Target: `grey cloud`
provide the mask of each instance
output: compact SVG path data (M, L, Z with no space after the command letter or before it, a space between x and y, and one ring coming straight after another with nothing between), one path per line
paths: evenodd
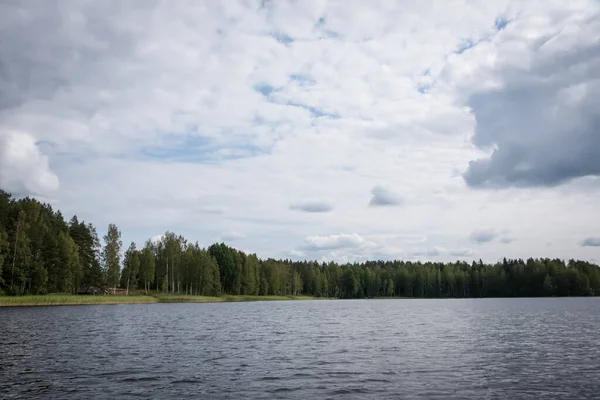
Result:
M437 257L441 254L440 249L439 248L434 247L427 249L419 250L412 252L412 255L415 256Z
M491 230L478 230L471 233L470 236L471 241L481 244L487 243L493 241L498 235L495 231Z
M392 206L401 205L403 202L402 198L396 194L380 186L376 186L371 190L372 196L369 202L369 206Z
M586 247L600 247L600 237L587 237L589 238L585 238L581 243L581 246Z
M504 237L500 239L500 242L504 244L509 244L515 240L514 238L508 237Z
M473 251L470 249L457 249L455 250L451 250L450 249L449 254L456 257L469 257L473 255Z
M239 240L245 238L245 234L235 231L228 231L230 232L225 232L221 235L221 239L225 241L232 241Z
M51 99L58 89L70 87L74 81L81 85L92 81L100 83L113 63L119 62L119 57L127 57L136 52L136 44L132 33L136 29L121 29L119 23L125 23L137 13L149 11L150 2L138 3L136 8L129 9L115 6L105 2L74 3L50 2L39 2L34 7L30 4L14 2L0 5L0 13L3 23L0 32L4 37L10 37L14 40L0 42L0 90L3 94L0 98L0 109L14 107L33 99L46 100ZM111 83L119 83L119 74L110 77ZM79 105L85 108L86 101ZM74 17L67 20L67 15Z
M474 92L467 101L476 119L475 134L472 139L473 144L483 150L495 148L489 157L470 161L467 169L462 176L470 187L517 187L556 186L578 177L600 175L600 108L597 103L600 98L600 42L586 39L591 35L598 35L597 18L591 16L576 30L562 30L555 36L530 43L531 67L525 69L508 66L500 67L492 78L502 83L502 89ZM549 44L558 42L570 43L568 51Z
M303 201L305 202L300 202L292 204L289 209L293 210L306 212L313 213L319 213L328 212L333 210L333 206L329 202L323 201Z

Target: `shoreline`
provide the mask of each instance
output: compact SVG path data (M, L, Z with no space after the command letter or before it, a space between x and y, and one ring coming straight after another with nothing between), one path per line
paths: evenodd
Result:
M261 296L239 295L225 295L217 297L205 296L181 295L153 295L112 296L70 295L38 295L36 296L0 296L0 307L54 306L104 305L135 304L156 304L161 303L165 304L186 303L212 303L235 302L276 301L295 301L327 299L308 296Z
M206 303L249 302L284 301L329 300L345 300L336 298L303 296L283 296L225 295L217 297L209 296L179 295L167 295L157 294L155 295L132 295L128 296L100 295L95 296L89 295L46 295L24 296L0 296L0 308L7 307L29 307L62 306L109 305L134 304L160 304ZM398 297L378 297L359 299L344 299L347 300L454 300L477 299L522 299L591 298L596 298L600 296L567 296L561 297L499 297L477 298L432 298Z

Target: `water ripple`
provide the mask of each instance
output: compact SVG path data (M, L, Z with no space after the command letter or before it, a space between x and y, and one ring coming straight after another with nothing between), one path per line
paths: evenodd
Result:
M305 399L310 398L353 399L600 399L600 299L574 299L394 300L362 301L328 301L198 304L174 304L0 309L0 398L110 399L115 398Z

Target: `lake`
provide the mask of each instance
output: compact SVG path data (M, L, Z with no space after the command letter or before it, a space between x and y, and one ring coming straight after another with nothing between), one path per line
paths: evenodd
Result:
M0 308L0 398L103 398L302 399L600 399L600 298L545 299L378 300L296 301L239 303L119 305Z

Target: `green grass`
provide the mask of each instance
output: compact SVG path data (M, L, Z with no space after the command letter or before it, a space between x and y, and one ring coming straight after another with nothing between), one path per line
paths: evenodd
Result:
M0 306L33 306L56 305L74 305L97 304L120 304L143 303L156 303L158 299L148 296L107 296L63 295L34 295L30 296L0 296Z
M126 304L149 303L197 303L230 302L265 301L298 300L312 300L318 298L307 296L262 296L240 295L224 295L219 297L203 296L158 294L150 296L140 295L118 296L104 296L100 295L96 296L80 295L47 295L25 296L0 296L0 307L5 306L35 306L68 305L103 304Z

